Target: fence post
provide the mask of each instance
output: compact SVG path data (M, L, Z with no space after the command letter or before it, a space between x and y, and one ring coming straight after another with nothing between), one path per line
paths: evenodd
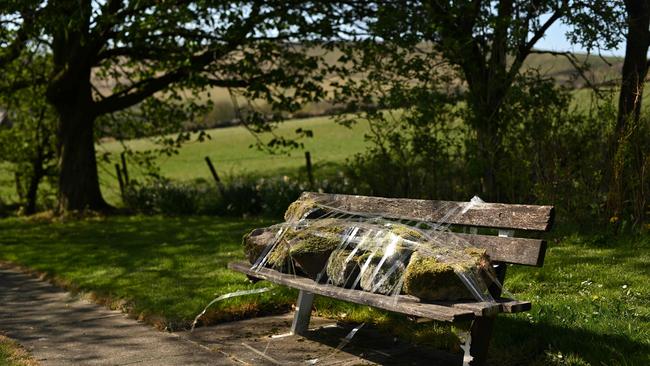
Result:
M123 151L121 154L121 158L122 168L124 176L124 186L129 185L129 179L125 154Z
M312 169L311 156L309 151L306 151L305 154L306 164L306 168L309 181L310 185L310 189L314 189L314 182L313 173Z
M213 165L210 158L206 155L205 160L215 181L218 187L219 191L223 194L224 192L224 188L222 182L221 182L216 170Z
M124 200L125 192L125 188L121 170L119 164L116 163L115 165L116 173L122 198L123 202Z

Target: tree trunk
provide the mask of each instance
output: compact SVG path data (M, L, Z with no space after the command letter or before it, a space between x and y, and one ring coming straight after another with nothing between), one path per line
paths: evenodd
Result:
M102 211L108 208L100 192L95 153L93 130L94 117L79 115L73 116L60 116L60 132L59 189L59 210L63 211L88 209Z
M43 106L40 112L39 117L35 131L36 150L34 158L31 162L31 173L29 180L26 197L25 214L30 215L36 213L37 196L39 184L46 173L44 166L46 163L46 147L49 143L47 133L44 129L44 122L46 110Z
M505 98L503 80L493 77L473 78L473 83L468 83L472 113L471 122L472 126L476 132L476 156L472 159L477 162L478 173L480 174L480 194L482 198L494 202L500 202L502 198L500 187L497 176L497 172L503 156L502 151L502 138L500 133L503 123L501 113L501 106Z
M500 193L496 173L498 169L500 142L496 141L496 137L489 126L482 126L477 129L477 140L478 154L477 158L480 163L482 175L481 180L481 196L491 202L500 202Z
M21 200L22 201L25 195L23 187L21 180L21 175L17 170L14 174L14 181L16 189L16 192L18 196L19 200Z
M58 106L59 116L59 199L58 207L60 211L81 210L87 209L100 211L104 211L110 208L103 198L100 191L94 142L94 123L95 117L91 107L67 106Z
M106 211L111 208L104 200L100 191L94 142L94 122L97 116L92 95L91 73L92 65L89 49L84 47L84 40L88 19L83 18L81 30L60 29L54 35L53 42L54 70L46 92L47 99L57 112L58 118L58 155L59 159L58 204L58 211L88 210ZM70 12L84 10L68 1L65 6L71 6ZM90 2L84 2L85 6L89 6Z
M40 182L44 175L44 171L42 167L42 163L40 160L34 162L33 165L32 173L30 177L26 195L25 215L31 215L36 213L36 209L37 197L38 189Z
M643 128L640 118L644 82L648 69L647 51L650 45L650 2L646 0L627 0L625 4L628 18L628 31L626 37L626 51L622 74L622 80L617 121L610 145L609 159L610 165L607 204L610 217L617 218L626 213L632 213L637 224L642 222L646 205L645 190L645 169L648 147L643 144L643 134L647 132L647 128Z
M479 53L483 59L481 67L477 65L477 60L470 57L463 61L462 68L465 74L470 94L470 104L473 110L472 125L476 132L477 160L481 174L480 188L482 197L493 202L499 202L503 199L497 175L497 171L503 157L503 150L501 132L504 122L502 118L501 107L512 81L508 79L507 51L508 33L512 21L513 5L512 0L502 0L498 2L497 9L499 15L489 53ZM474 49L480 49L479 45L475 44Z

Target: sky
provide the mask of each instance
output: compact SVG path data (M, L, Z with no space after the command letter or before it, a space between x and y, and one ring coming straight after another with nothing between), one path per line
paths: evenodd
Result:
M567 39L565 35L570 28L559 22L557 22L551 26L547 32L545 37L538 42L534 47L541 50L562 51L568 51L578 53L585 53L588 51L579 45L572 45ZM604 56L618 56L623 57L625 53L625 44L623 41L616 50L602 50L601 53ZM591 52L597 54L597 50Z

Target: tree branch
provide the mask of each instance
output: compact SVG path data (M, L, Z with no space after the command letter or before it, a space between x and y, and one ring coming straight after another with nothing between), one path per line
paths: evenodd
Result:
M5 53L0 53L0 67L4 67L4 66L18 58L25 47L33 31L36 20L40 13L40 11L31 11L32 9L20 11L21 15L22 23L20 27L16 32L16 36L9 46L5 48L9 51Z
M200 73L211 63L222 58L242 45L246 43L247 36L264 17L261 13L261 5L257 2L251 10L250 15L242 25L233 25L229 30L232 34L227 35L225 44L213 45L201 53L191 56L188 65L184 65L161 76L149 78L136 82L124 90L95 102L95 113L99 115L112 112L132 106L175 83L179 82L192 73ZM219 80L206 78L205 83L209 85L229 87L243 87L249 85L241 80Z
M528 42L523 45L519 47L519 54L522 54L524 59L528 53L532 50L534 46L546 33L549 28L558 20L563 16L565 12L568 5L567 1L563 0L562 4L544 24L535 32L533 36Z
M574 68L585 82L588 87L594 91L599 98L604 98L599 88L591 82L587 76L584 71L584 66L580 65L580 64L575 55L569 52L546 51L544 50L532 50L528 53L543 54L548 54L556 56L562 56L566 58L570 62Z
M144 80L137 83L133 86L124 91L112 95L104 98L99 101L95 102L95 114L98 115L115 112L119 110L124 109L139 103L157 92L162 90L172 84L181 80L186 74L184 71L178 70L159 77Z
M536 30L530 40L519 45L515 58L508 72L508 79L512 81L519 71L525 59L532 51L534 46L545 34L550 27L565 14L568 4L567 0L563 0L561 6L555 10L555 11L540 28Z

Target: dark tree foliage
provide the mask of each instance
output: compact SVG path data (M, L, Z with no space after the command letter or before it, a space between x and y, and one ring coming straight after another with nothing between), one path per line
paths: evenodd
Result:
M536 44L554 23L563 22L575 26L574 39L592 47L601 46L606 48L616 43L619 26L619 12L614 1L519 1L511 0L489 1L474 0L449 2L437 1L425 1L375 2L356 8L358 17L364 20L350 31L363 40L360 47L349 47L353 52L364 53L375 59L381 47L388 51L384 57L420 54L411 61L427 59L426 63L418 62L402 63L403 68L394 69L406 83L416 82L432 91L449 86L448 82L437 80L421 81L417 76L423 68L430 68L435 62L446 63L448 72L455 72L460 97L468 107L468 113L464 118L475 134L474 146L468 146L469 160L476 162L480 175L482 195L491 200L503 200L506 187L497 180L497 170L503 169L504 149L503 137L514 121L504 114L512 89L521 79L520 71L527 57L533 53L545 52L534 48ZM409 52L394 53L395 47Z
M57 174L56 143L56 116L52 108L45 100L45 86L43 82L51 71L51 58L38 52L27 55L15 53L10 46L3 55L4 59L2 69L4 78L0 79L0 107L10 123L5 126L0 125L0 161L9 163L14 176L17 195L24 214L32 214L36 212L38 203L42 207L51 204L51 190L39 191L40 186L44 179L53 182ZM11 62L19 58L21 62ZM43 198L48 198L47 202L43 202Z
M16 189L23 213L28 215L36 213L39 196L39 187L45 178L51 180L56 177L57 172L56 155L56 118L51 107L45 101L43 97L44 90L41 85L36 84L31 87L22 89L14 93L9 97L0 99L7 110L6 114L11 123L10 127L0 128L0 160L11 164L15 179Z
M277 111L283 110L294 111L303 103L322 97L318 57L302 52L315 39L326 39L334 35L336 22L345 22L343 17L336 16L328 3L295 1L230 1L137 0L73 0L29 1L15 0L0 8L1 36L0 63L20 62L27 55L37 53L49 54L52 58L52 71L44 81L46 98L58 116L59 182L59 209L64 210L108 208L100 192L95 154L95 132L98 118L136 106L144 110L153 110L164 104L168 108L179 106L188 94L195 96L210 87L240 88L250 98L263 99ZM279 118L279 114L268 116L250 114L251 127L268 125L259 121ZM101 86L109 81L116 83L109 91Z

